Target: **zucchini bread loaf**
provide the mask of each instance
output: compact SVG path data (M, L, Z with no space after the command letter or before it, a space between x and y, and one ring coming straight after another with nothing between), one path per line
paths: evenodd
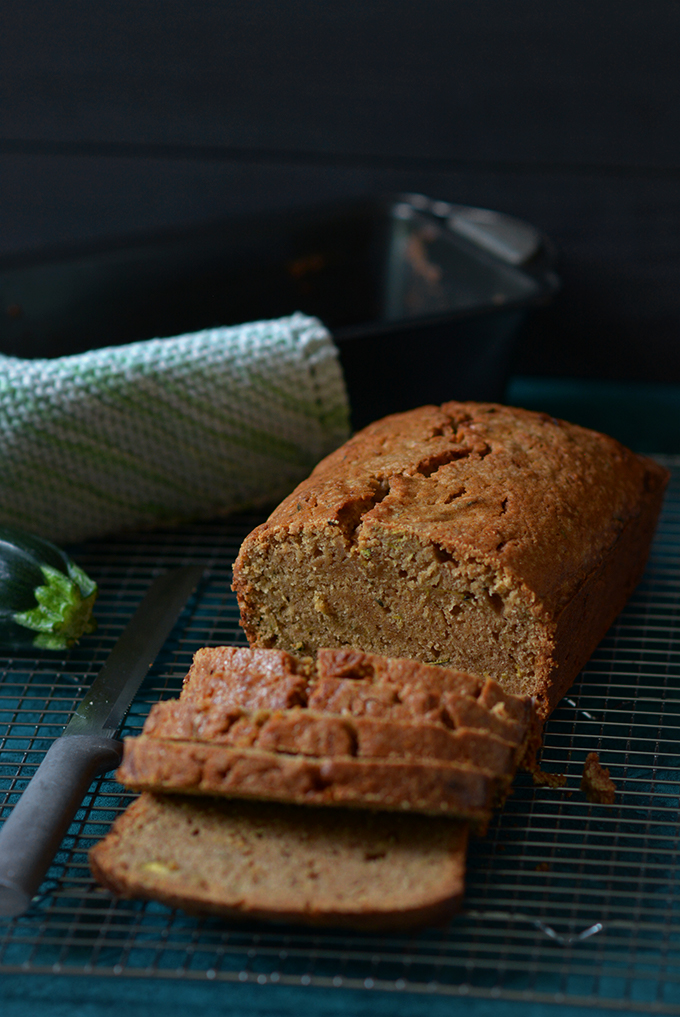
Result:
M491 404L449 403L393 415L370 425L325 459L243 544L233 571L243 627L251 645L311 654L321 647L354 647L392 657L409 657L496 678L509 692L533 695L544 718L557 704L623 606L643 573L668 474L651 460L638 456L611 438L543 414Z

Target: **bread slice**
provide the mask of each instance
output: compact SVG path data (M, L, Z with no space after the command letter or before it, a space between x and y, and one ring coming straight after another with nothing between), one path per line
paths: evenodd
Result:
M512 773L516 769L517 756L523 747L488 731L471 728L449 729L438 723L424 722L402 722L371 717L332 716L297 707L286 711L259 710L255 712L237 711L200 710L195 704L178 701L168 701L154 705L144 726L144 735L158 739L209 742L213 744L319 758L339 756L354 756L364 759L396 758L403 760L425 759L467 763L499 773Z
M184 680L180 699L203 704L209 700L223 707L232 705L252 710L257 708L284 709L295 706L315 705L313 696L320 694L324 682L360 681L372 697L380 686L399 687L400 697L395 703L420 692L426 693L426 697L414 703L411 713L412 717L423 716L436 707L427 705L432 697L450 693L462 696L484 696L484 702L491 707L501 703L512 716L525 716L527 696L505 695L497 683L487 684L488 676L481 677L440 665L425 664L412 659L397 659L358 650L320 648L315 657L299 657L283 650L264 650L231 646L201 648L195 655L190 669ZM485 688L495 690L492 702Z
M284 651L222 647L199 650L185 680L180 700L155 704L139 738L126 740L123 761L116 777L132 790L253 798L301 804L406 810L467 819L483 829L493 809L505 796L520 760L532 744L535 715L530 699L506 694L496 682L438 667L351 651L321 650L316 660L299 660Z
M321 647L355 647L385 656L440 663L476 674L491 674L507 691L533 696L543 718L553 710L621 609L643 572L668 476L663 468L605 436L542 414L491 404L449 403L386 417L364 429L319 464L310 476L244 541L234 568L234 584L249 644L311 655Z
M320 806L349 806L368 809L411 811L432 815L446 815L472 821L481 832L488 822L494 806L501 803L508 789L509 778L472 765L435 761L366 760L349 757L330 757L315 759L287 754L235 748L197 741L189 742L143 736L125 740L123 761L115 777L129 789L241 798Z
M155 900L190 912L321 926L399 930L444 923L460 906L463 897L467 832L464 824L449 820L341 810L316 810L269 804L142 794L114 824L106 838L91 849L89 858L94 878L117 895Z
M311 712L421 724L434 722L449 730L465 727L493 733L520 747L534 723L534 708L529 697L506 693L494 678L477 676L443 667L353 650L320 649L315 658L298 658L285 651L224 646L199 649L184 682L179 702L195 707L207 729L216 732L223 717L228 725L235 712L278 711L307 707ZM144 730L149 732L155 715L153 711Z

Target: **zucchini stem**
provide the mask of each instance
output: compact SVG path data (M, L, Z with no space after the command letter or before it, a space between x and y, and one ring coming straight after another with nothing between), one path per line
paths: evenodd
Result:
M58 650L70 647L84 634L88 634L96 630L96 623L92 616L92 610L97 594L97 586L76 566L69 570L69 576L48 565L40 567L46 583L35 588L34 593L38 606L12 615L15 623L38 633L32 643L36 648Z

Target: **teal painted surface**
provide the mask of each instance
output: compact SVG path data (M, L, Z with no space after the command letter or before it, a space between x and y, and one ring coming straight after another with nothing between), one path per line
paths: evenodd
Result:
M554 416L609 434L637 452L680 453L680 386L639 383L622 383L598 380L554 379L526 376L513 376L507 387L504 400L508 404L547 412Z
M265 986L233 984L192 984L120 978L87 979L69 976L4 976L0 991L1 1017L162 1017L311 1017L587 1017L605 1013L611 1017L622 1017L630 1011L609 1008L605 1010L524 1002L511 1002L391 992L327 989L312 987Z

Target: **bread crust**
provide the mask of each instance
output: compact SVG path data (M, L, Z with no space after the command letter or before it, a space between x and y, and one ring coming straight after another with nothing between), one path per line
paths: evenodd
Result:
M362 759L350 757L313 758L198 742L190 742L142 736L125 740L123 761L115 777L129 789L136 791L156 791L262 800L319 806L344 806L391 811L413 811L429 815L446 815L474 822L480 831L487 823L493 808L501 800L508 788L510 777L462 763L428 760Z
M423 722L401 722L372 717L332 716L298 708L287 711L232 712L227 716L201 710L192 704L167 701L153 706L144 728L144 734L156 738L196 741L313 757L345 756L367 758L425 759L462 762L499 772L513 772L524 749L523 744L509 741L487 730L462 727L452 731L437 723Z

